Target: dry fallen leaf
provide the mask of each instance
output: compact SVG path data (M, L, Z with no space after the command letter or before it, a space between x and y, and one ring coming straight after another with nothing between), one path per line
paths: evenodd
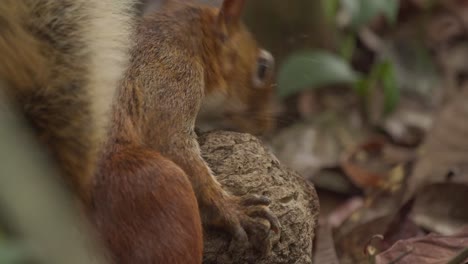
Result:
M328 224L333 228L337 228L341 226L350 216L364 205L364 200L360 197L355 197L350 199L337 208L332 212L328 215L327 220Z
M441 183L427 186L419 192L416 198L412 213L412 219L420 226L431 231L446 235L452 235L459 232L462 228L468 224L468 210L466 210L466 203L468 200L468 185L449 183Z
M414 156L411 151L406 150L392 146L383 139L378 138L366 142L345 155L341 162L341 166L352 182L362 189L368 191L383 190L381 191L394 192L399 191L407 175L404 165L413 160Z
M363 189L375 189L383 185L386 177L386 173L390 170L388 164L383 163L382 152L385 144L384 140L376 139L374 140L370 140L358 146L344 157L341 163L343 169L351 180L358 186Z
M445 264L458 255L463 250L468 247L468 229L466 229L458 235L450 237L432 234L421 238L415 238L399 241L388 250L378 255L376 259L376 264L386 264L390 263L407 264Z
M468 91L465 90L443 109L434 121L434 125L427 138L420 152L420 156L412 174L408 180L408 192L405 199L410 199L418 190L429 184L449 182L456 183L468 184L468 121L468 103Z
M339 169L339 162L341 153L350 145L354 145L367 135L360 125L355 125L352 117L354 113L349 116L326 112L312 120L302 122L288 128L284 129L270 141L275 153L282 162L296 170L302 175L310 180L318 187L338 193L355 193L356 188L353 185L343 174Z
M376 215L375 217L369 220L363 221L360 219L356 219L354 223L346 224L336 232L338 233L335 237L335 241L341 264L367 263L368 256L365 254L365 250L371 238L376 235L383 234L392 220L392 215Z
M395 219L399 217L398 207L400 200L397 195L393 196L381 195L372 199L368 198L364 206L355 211L343 224L336 229L335 234L335 242L340 259L340 263L347 264L362 263L366 263L368 257L364 251L368 245L370 240L377 235L387 233L390 227L392 227Z
M366 199L365 205L354 212L352 216L343 224L336 229L335 234L335 241L341 263L368 263L368 258L373 257L368 253L370 239L383 235L383 239L379 240L372 240L372 249L377 253L385 250L392 246L396 241L424 235L423 231L408 217L414 203L410 202L400 207L401 197L401 193L391 195L382 193ZM367 248L367 255L363 253Z

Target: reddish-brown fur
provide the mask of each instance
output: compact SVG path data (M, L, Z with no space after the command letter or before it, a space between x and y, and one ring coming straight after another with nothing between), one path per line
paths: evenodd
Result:
M234 117L238 112L229 110L233 121L241 125L251 112L260 112L268 108L266 103L272 93L268 81L254 87L252 79L259 50L253 38L239 21L244 0L225 0L220 16L218 10L200 6L171 4L162 12L144 19L138 28L130 66L123 79L111 118L103 114L113 95L114 87L125 65L131 21L130 0L1 0L0 9L0 79L9 89L4 91L13 101L35 130L38 140L48 147L63 175L80 197L98 233L107 246L113 263L134 264L179 263L202 263L202 236L201 219L208 225L222 228L241 240L247 239L247 234L261 236L257 241L266 241L270 228L278 229L277 219L268 211L268 199L253 196L235 197L223 191L201 157L194 130L195 119L204 98L214 93L222 93L232 105L241 107L248 115ZM247 121L242 127L269 127L268 123L256 124ZM254 217L265 217L272 224L264 225ZM110 134L104 133L108 119L112 119Z
M178 264L201 263L203 246L201 223L196 200L188 178L180 168L154 151L129 144L117 144L106 154L100 167L102 172L95 185L93 192L94 203L92 214L101 236L108 246L114 263L142 264L147 263L171 263Z
M202 221L209 226L221 228L231 233L237 239L247 243L247 234L259 236L255 241L267 242L270 228L278 232L278 222L268 209L269 199L259 196L236 197L224 192L201 156L194 129L194 124L204 96L217 92L224 93L228 100L242 104L256 104L251 95L260 93L271 94L268 80L257 88L252 83L260 50L251 35L238 20L244 1L226 0L221 12L212 8L186 4L170 3L166 8L143 19L138 28L130 65L124 77L114 106L112 127L93 190L93 217L114 258L121 263L201 263L202 239L199 205ZM267 225L256 217L266 218L271 223Z

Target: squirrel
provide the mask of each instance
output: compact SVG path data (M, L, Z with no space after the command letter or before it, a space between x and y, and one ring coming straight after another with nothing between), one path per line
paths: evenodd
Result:
M235 241L245 244L249 239L256 247L265 247L272 230L279 233L279 221L268 209L269 200L264 196L248 195L241 197L232 196L223 190L202 158L194 130L197 113L208 98L215 97L225 102L215 110L243 129L259 132L271 127L271 120L259 122L248 121L250 116L265 110L272 95L271 86L273 59L268 52L261 50L240 19L245 0L225 0L220 9L189 3L168 2L163 8L140 19L135 16L135 3L130 0L2 0L0 7L0 80L5 88L3 92L14 104L31 126L38 140L48 149L63 177L73 189L82 203L85 211L108 250L108 256L112 263L201 263L203 245L202 222L208 226L224 229L233 235Z
M273 57L266 51L259 48L255 40L240 20L245 0L225 0L220 9L198 4L170 2L160 10L146 15L138 25L130 65L124 75L113 110L113 121L93 193L94 217L103 231L101 235L119 260L126 259L128 252L139 252L141 260L147 260L141 250L143 242L130 244L121 233L127 232L133 236L138 236L138 241L154 242L153 247L163 254L158 263L200 263L202 255L202 232L200 216L204 225L228 231L233 237L235 244L241 245L250 242L262 250L268 246L270 236L280 229L279 221L268 208L270 201L266 197L255 195L236 197L224 191L201 156L195 130L195 121L205 98L214 97L224 102L215 111L224 113L233 123L242 128L260 127L260 130L270 128L270 124L255 124L244 121L257 112L264 111L272 94ZM147 217L135 219L135 210L144 210ZM137 208L143 203L146 208Z

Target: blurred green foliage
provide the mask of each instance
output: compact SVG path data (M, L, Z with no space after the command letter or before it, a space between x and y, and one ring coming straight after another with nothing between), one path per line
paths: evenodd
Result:
M278 86L283 89L279 89L279 96L286 97L302 90L306 87L319 87L333 83L351 83L356 82L359 78L359 74L354 71L346 61L337 55L323 51L306 51L293 54L284 64L281 68L279 73Z
M330 0L326 1L322 1L323 3L323 8L325 12L326 17L329 23L333 23L340 6L340 0Z
M33 263L31 256L25 249L25 247L19 244L12 242L11 240L7 241L2 241L0 238L0 263L3 264L14 264Z
M353 29L358 30L363 26L367 24L378 15L384 15L388 22L395 23L397 18L399 3L399 1L395 0L341 0L341 4L350 16L350 25ZM332 0L337 1L339 0Z
M385 114L392 112L395 108L400 98L400 94L398 86L396 82L395 70L393 64L388 61L384 61L375 64L369 74L355 83L354 87L358 94L365 98L369 97L372 91L371 90L372 88L377 86L382 87L384 95L384 103L383 110Z
M399 89L396 79L394 67L389 61L378 61L371 65L371 71L365 74L360 74L352 68L351 61L355 52L358 35L361 29L378 16L384 16L391 25L396 22L400 2L396 0L322 0L323 8L329 23L333 25L339 40L338 49L335 53L323 50L314 50L295 52L280 66L278 81L278 93L280 97L286 97L308 89L314 89L337 84L344 84L354 88L359 95L365 98L370 96L372 87L382 87L385 98L384 113L390 113L395 107L399 100ZM345 29L338 29L338 16L347 18Z

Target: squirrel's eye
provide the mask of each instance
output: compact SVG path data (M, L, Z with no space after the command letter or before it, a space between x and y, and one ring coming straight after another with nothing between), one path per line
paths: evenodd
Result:
M269 66L268 61L264 58L259 58L257 64L257 76L259 80L264 80L266 76Z
M254 85L258 88L262 88L265 83L265 82L272 72L273 70L274 64L274 60L271 54L268 52L264 50L260 50L259 55L257 59L256 71L254 74Z

